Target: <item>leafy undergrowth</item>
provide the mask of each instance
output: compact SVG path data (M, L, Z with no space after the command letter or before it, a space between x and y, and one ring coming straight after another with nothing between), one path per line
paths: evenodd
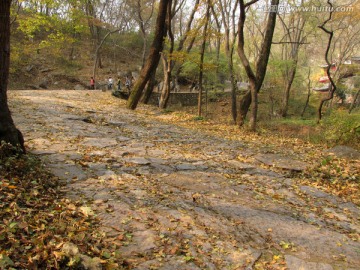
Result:
M94 217L88 207L79 201L72 201L63 198L62 185L58 179L49 173L34 156L28 155L6 157L13 150L11 146L4 144L0 146L0 260L0 269L83 269L91 266L101 268L109 265L109 256L106 251L106 245L102 241L102 234L97 230L98 222Z
M300 180L304 184L320 187L326 191L335 194L340 197L352 202L360 206L360 183L359 162L347 160L319 154L319 162L311 169L304 174Z

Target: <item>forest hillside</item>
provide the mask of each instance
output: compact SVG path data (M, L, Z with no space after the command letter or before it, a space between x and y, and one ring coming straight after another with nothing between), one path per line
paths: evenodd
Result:
M277 8L279 13L274 31L268 63L262 71L265 76L257 91L259 96L257 101L258 111L256 120L262 129L279 130L289 135L300 134L300 138L316 142L325 142L330 145L343 144L359 147L359 86L360 58L357 16L358 2L334 4L332 14L328 4L317 1L305 1L300 7L288 0ZM137 1L12 1L10 89L89 89L91 77L95 77L96 89L106 89L109 76L116 82L119 78L124 86L126 76L132 76L136 80L145 61L154 35L154 26L158 12L156 2L147 0ZM206 21L206 3L202 1L173 1L172 6L172 34L166 37L161 59L156 70L153 91L162 92L159 106L168 110L184 110L192 112L201 119L205 117L231 125L232 123L243 124L243 119L253 119L253 109L242 107L250 91L250 83L247 71L239 54L238 23L241 18L237 15L242 10L236 5L219 2L213 5ZM271 14L271 7L263 0L248 9L243 33L245 54L253 67L260 66L264 58L261 49L266 26L266 15ZM185 107L175 98L168 102L168 95L173 91L198 91L200 72L203 107L199 108L197 95L188 96L193 107ZM328 44L328 36L320 27L326 17L331 15L331 20L324 26L333 29L333 38ZM330 82L326 73L328 68L335 87L328 88ZM169 79L173 82L167 87L168 83L160 83ZM166 75L169 64L171 77ZM326 49L329 43L329 51L326 58ZM315 124L322 118L320 125Z
M265 77L259 88L257 121L264 129L296 130L288 135L308 132L313 142L324 141L321 134L326 134L326 141L331 145L342 143L358 147L359 129L359 85L360 59L357 17L358 2L351 3L333 4L331 12L329 4L306 0L300 7L287 1L278 7L279 14L272 38L272 44L267 67L263 70ZM131 76L136 80L145 61L154 35L154 26L158 12L156 2L148 1L60 1L14 1L12 7L10 89L89 89L91 77L95 77L96 89L105 89L110 75L116 82L119 78L124 86L126 76ZM236 15L242 10L237 5L221 3L213 4L206 22L200 14L206 15L206 2L173 1L172 6L172 35L167 36L163 53L156 72L154 91L162 92L159 106L173 110L189 110L199 116L230 124L235 122L241 124L249 109L248 119L252 122L253 113L248 106L245 112L242 104L250 91L248 73L238 52L237 24L241 18ZM264 57L261 48L266 28L266 15L271 14L271 6L260 0L248 10L243 33L245 54L251 65L260 67ZM200 72L203 108L182 107L183 102L167 101L171 91L190 91L192 86L198 91ZM325 22L325 27L333 28L333 37L329 44L327 34L319 27ZM328 91L329 79L326 73L328 68L335 86ZM160 83L171 78L171 89L167 89L167 83ZM171 66L170 77L165 74L167 64ZM316 124L324 114L323 128ZM198 97L193 95L191 104L196 105ZM324 18L331 15L331 20L327 23ZM325 56L327 45L330 51Z

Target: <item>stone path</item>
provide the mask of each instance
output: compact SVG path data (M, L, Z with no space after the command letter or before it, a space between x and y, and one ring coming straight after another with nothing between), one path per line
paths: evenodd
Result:
M105 235L131 269L286 269L295 270L360 269L360 209L355 205L314 187L298 185L293 175L311 166L289 149L272 151L265 148L252 148L250 144L239 141L232 141L158 121L158 110L148 107L142 108L134 112L126 110L124 101L111 96L109 92L87 91L10 91L9 96L15 122L25 135L26 145L30 152L40 155L47 165L57 176L67 181L67 195L73 199L82 200L100 217Z

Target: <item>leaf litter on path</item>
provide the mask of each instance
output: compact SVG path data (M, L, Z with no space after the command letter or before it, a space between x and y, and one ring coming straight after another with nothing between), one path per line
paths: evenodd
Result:
M82 179L74 179L67 184L67 197L81 199L100 219L101 228L98 232L105 244L93 247L94 254L102 259L103 266L145 269L225 269L284 269L286 264L294 269L303 265L319 264L330 269L351 269L359 265L359 195L357 161L347 161L329 156L319 151L319 147L291 139L257 135L241 132L236 128L207 121L194 121L192 116L172 112L165 118L152 107L142 105L136 112L125 110L123 101L112 97L109 93L85 91L57 91L55 95L50 91L33 92L23 91L10 94L14 105L22 103L22 110L14 115L20 128L30 140L26 143L32 150L43 149L37 135L42 131L52 143L45 147L58 153L67 152L70 160L49 159L55 164L71 163L71 157L77 157L72 162L81 165ZM273 166L271 162L260 163L256 155L294 158L301 164L309 164L299 170L292 170L284 166ZM88 117L90 107L92 121L85 122L59 117L65 111L74 115L73 119L83 119ZM66 178L64 171L58 170L59 177ZM50 157L54 154L49 151L43 155ZM117 125L107 123L122 123Z

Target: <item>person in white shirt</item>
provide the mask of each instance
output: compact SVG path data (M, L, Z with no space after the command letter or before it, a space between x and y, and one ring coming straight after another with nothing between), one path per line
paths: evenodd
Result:
M108 90L112 90L113 88L113 78L110 76L108 79Z

